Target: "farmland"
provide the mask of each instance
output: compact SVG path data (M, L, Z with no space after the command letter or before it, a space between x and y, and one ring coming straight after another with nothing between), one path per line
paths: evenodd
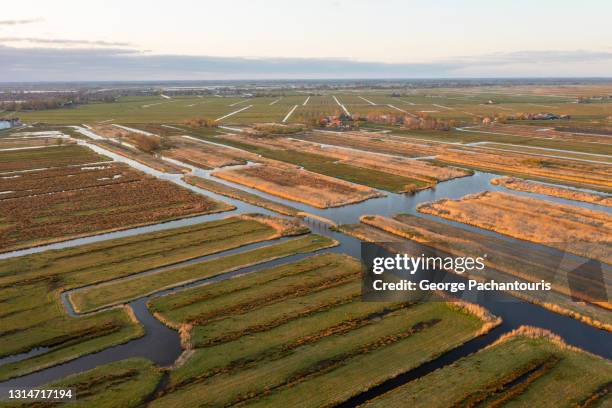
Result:
M184 180L191 184L210 191L246 202L285 215L297 216L299 212L297 209L259 196L218 182L210 179L206 179L195 176L185 176Z
M135 161L148 167L165 173L176 174L180 174L187 171L186 168L164 161L150 153L144 152L136 147L125 142L116 141L111 139L105 140L95 140L91 143L111 152Z
M80 165L110 160L84 147L73 145L68 146L48 147L39 149L25 150L0 151L0 175L9 177L8 173L36 169L40 169L69 166L72 165Z
M77 389L77 406L171 407L180 406L406 406L547 406L607 406L610 392L609 334L612 330L609 298L612 224L610 215L612 104L610 85L460 85L461 81L442 87L428 81L411 84L330 82L227 82L199 87L117 84L117 88L93 87L87 99L60 108L3 112L4 117L18 116L25 123L17 130L0 131L0 382L7 384L50 384ZM486 255L486 269L464 275L479 282L550 284L552 289L461 294L473 304L436 293L426 301L399 301L400 296L372 302L362 299L361 241L384 243L463 258ZM569 346L543 329L562 335Z
M525 125L498 124L488 127L471 127L470 130L477 132L481 131L486 132L490 132L495 134L521 136L522 137L541 137L542 133L549 139L565 142L585 142L593 144L601 144L600 149L603 149L602 153L610 153L608 143L609 141L606 135L587 134L557 131L553 128L538 128L533 126Z
M603 86L597 91L597 87L580 89L578 94L559 95L533 94L531 89L520 96L510 89L480 89L476 92L469 88L445 89L419 89L407 91L400 91L401 95L391 96L399 92L390 90L339 90L335 92L321 92L317 91L298 93L286 90L272 96L243 97L237 96L216 97L208 95L190 96L175 96L169 99L158 96L125 96L111 103L93 103L72 108L19 113L27 122L40 122L52 124L69 124L94 123L112 120L116 123L134 124L141 123L153 124L180 123L191 118L204 117L212 120L220 118L219 123L233 125L272 122L280 123L295 106L287 121L289 123L307 123L314 118L326 115L337 115L344 111L340 103L352 114L363 117L376 115L390 117L425 115L445 120L453 120L465 125L473 125L478 118L514 116L518 114L546 112L571 115L571 120L553 125L563 131L576 131L598 129L606 125L604 118L610 115L610 101L585 104L574 103L584 92L606 92L607 87ZM545 121L528 120L521 123L516 129L508 129L507 135L480 135L486 138L509 139L520 137L524 143L536 142L549 143L542 134L528 135L519 128L522 124L549 127ZM434 132L431 136L435 138L448 138L452 132ZM454 132L458 139L470 137ZM589 148L589 142L582 144L585 149ZM590 149L597 149L591 145Z
M547 185L509 177L490 180L493 185L499 185L512 190L536 193L571 200L597 204L603 206L612 207L612 198L599 194L592 193Z
M481 143L481 147L499 143L507 149L517 149L521 147L527 152L532 151L536 148L543 149L554 149L560 156L565 151L586 154L608 154L612 153L605 144L558 139L554 140L549 139L544 132L538 132L531 136L523 136L514 134L510 131L506 133L490 132L486 126L480 130L469 127L451 129L447 131L403 129L392 126L377 124L369 124L362 129L371 132L390 132L395 136L403 138L408 142L418 143L427 142L450 143L458 144Z
M574 267L564 266L558 256L551 256L549 252L531 248L523 248L514 243L495 237L489 237L477 232L471 232L436 221L405 214L399 214L391 218L367 215L361 216L361 225L344 225L340 228L347 233L355 236L364 241L379 242L390 242L408 239L455 256L472 256L476 254L487 254L486 270L481 273L477 270L472 272L470 278L480 280L493 278L498 281L510 281L516 278L526 281L537 282L543 280L551 283L557 295L521 292L520 295L553 310L579 318L589 324L612 331L612 320L603 298L597 293L600 286L597 271L583 268L579 279L573 278L571 290L568 283L568 275ZM589 303L575 302L576 297ZM605 289L610 290L607 282Z
M293 168L289 166L275 167L264 165L258 165L234 169L217 171L212 174L220 178L250 187L287 199L305 203L320 208L334 207L362 201L382 194L366 187L346 182L304 170Z
M258 139L241 137L240 139L227 135L225 139L238 140L259 146L276 149L283 149L309 153L334 159L336 163L345 164L360 168L383 172L392 175L402 174L402 176L412 181L412 185L408 184L402 192L408 192L416 190L428 184L466 176L471 174L462 169L432 165L423 161L411 160L407 158L374 153L370 151L351 148L351 143L358 139L365 139L361 134L349 133L340 139L344 141L337 146L328 146L302 141L300 137L311 138L313 133L308 133L304 136L300 135L293 138L287 139L276 138Z
M70 300L78 312L87 312L125 302L163 289L232 271L248 266L295 254L310 252L332 246L336 244L330 239L315 235L308 236L266 246L232 255L228 255L197 263L193 265L175 268L158 272L131 277L85 288L70 294Z
M465 341L478 333L491 318L483 314L483 320L458 306L439 302L423 304L362 303L358 301L360 265L354 260L343 255L323 254L249 275L159 298L150 303L152 310L170 325L190 330L189 341L194 348L193 354L185 364L171 373L169 382L154 401L152 406L169 406L178 403L220 405L243 403L258 405L292 406L298 403L319 406L340 402L359 391L429 359L443 351Z
M234 149L228 148L199 141L194 141L184 137L174 137L169 139L169 143L172 147L168 151L164 151L164 156L172 158L203 169L210 169L232 165L239 165L246 164L247 160L254 161L258 159L256 155Z
M257 216L237 216L190 226L101 242L73 248L41 253L0 261L0 294L4 305L1 320L2 327L6 329L0 345L5 356L27 351L35 347L48 347L49 351L38 356L0 367L0 378L30 371L36 368L73 358L79 355L142 335L142 328L132 320L130 309L121 308L110 310L76 319L68 317L60 306L59 291L144 272L151 269L159 268L255 242L277 238L281 236L303 233L304 229L294 223Z
M606 149L595 146L587 152L581 152L578 147L570 147L565 141L562 145L568 147L568 150L561 150L557 142L553 142L553 146L547 147L536 147L540 143L532 143L533 147L526 143L520 144L511 144L488 142L483 142L478 145L481 148L500 151L507 151L543 157L554 155L557 158L577 159L584 161L595 161L605 164L607 163L612 164L612 157L601 152ZM548 139L537 139L543 141Z
M536 157L526 154L511 152L493 152L482 149L473 153L454 151L448 151L435 157L437 160L443 163L480 169L487 171L497 172L521 177L553 182L608 192L612 191L612 185L610 181L612 173L608 164L590 163L551 157Z
M100 366L92 370L67 377L62 380L47 385L46 389L71 389L76 397L71 402L72 406L82 408L94 406L103 408L107 407L132 406L143 403L147 396L153 392L162 374L153 364L146 360L135 358ZM2 406L13 407L19 407L32 406L32 403L16 403L8 404Z
M459 200L441 200L437 202L421 204L418 209L421 213L430 214L505 234L517 238L547 245L569 252L608 263L612 263L609 250L612 234L612 218L608 213L590 210L568 205L553 203L535 198L518 196L500 192L485 192L465 196Z
M606 406L610 401L609 387L612 376L612 366L611 362L565 345L558 337L534 328L524 327L505 337L492 346L460 360L453 364L394 390L364 405L364 407L403 407L407 405L417 407L484 406L549 406L562 407L585 406ZM445 392L439 392L442 386Z
M31 137L26 137L28 138L20 137L12 137L0 138L0 150L7 149L21 149L26 150L26 148L49 147L54 146L58 147L67 144L72 144L75 142L71 141L62 139L61 141L56 138L46 137Z
M365 151L402 156L412 158L423 156L431 155L438 152L435 144L429 144L425 142L417 143L418 142L411 143L409 139L393 138L383 133L371 132L364 133L356 132L348 133L346 136L341 134L314 132L309 134L300 136L300 138L317 143L339 146L358 149Z
M263 142L252 138L244 138L231 135L223 135L222 138L212 138L215 142L222 143L260 155L264 158L296 165L310 171L383 190L398 192L413 191L417 189L431 185L431 179L429 182L370 168L359 167L344 163L333 157L329 157L325 152L311 153L306 151L274 146L268 141ZM207 140L211 140L211 136L204 136Z
M33 246L80 236L196 215L229 210L230 206L195 194L171 184L117 164L100 164L58 168L17 174L12 172L10 178L3 178L1 183L10 193L4 194L0 200L0 251ZM93 158L86 154L87 159Z

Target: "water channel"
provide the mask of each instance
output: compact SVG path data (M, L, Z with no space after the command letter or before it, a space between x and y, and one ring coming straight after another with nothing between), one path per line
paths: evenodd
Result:
M563 338L566 342L608 359L612 358L611 334L571 318L518 299L502 292L488 292L486 296L480 295L472 297L476 302L503 319L503 323L488 334L475 339L414 370L406 373L346 402L343 406L353 406L419 376L450 363L489 344L502 334L524 325L535 326L550 330ZM165 290L128 302L146 332L142 337L45 369L0 383L1 389L33 387L108 363L131 357L144 357L163 367L171 366L183 351L177 332L165 326L151 315L146 305L151 298L214 282L301 259L312 254L299 254L261 263ZM338 224L357 223L361 215L372 214L390 216L400 213L417 214L416 207L419 203L447 198L454 199L467 194L485 191L508 191L502 187L490 184L490 180L498 175L476 171L474 175L440 183L434 188L407 195L384 192L386 196L343 207L320 209L284 199L217 178L214 180L330 220ZM0 259L74 246L208 221L240 213L259 213L277 215L265 209L204 190L186 183L181 179L182 175L164 173L80 139L78 142L98 152L153 176L170 181L195 192L233 205L237 208L230 212L206 215L97 235L1 254ZM306 217L303 222L314 232L338 240L338 246L320 251L344 253L359 259L361 244L359 240L337 232L321 221ZM556 250L451 221L418 213L419 216L515 242L519 246L532 247L552 251ZM511 191L512 193L602 211L610 212L608 208L592 204L575 202L537 194ZM216 256L222 256L274 243L268 241L189 261L194 263ZM0 364L23 359L45 352L45 349L36 349L22 355L10 356L0 359ZM210 170L203 170L171 160L191 170L193 175L205 178L213 178ZM67 291L61 297L67 313L78 318L67 299ZM172 267L163 267L164 271L170 271ZM143 273L161 272L156 270ZM177 263L174 268L185 263Z

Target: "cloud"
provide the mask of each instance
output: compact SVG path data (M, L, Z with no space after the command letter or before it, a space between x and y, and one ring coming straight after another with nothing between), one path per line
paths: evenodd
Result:
M517 64L518 63L565 63L576 62L603 61L612 59L612 51L608 52L604 51L572 50L537 50L533 51L522 51L506 53L497 53L474 56L459 57L454 59L456 62L473 63L484 65Z
M112 46L110 47L132 46L132 44L125 42L116 42L83 40L63 39L35 38L36 37L0 37L0 43L13 42L24 42L42 44L49 44L65 46L74 45L97 46Z
M346 59L290 58L257 58L169 55L156 55L134 49L89 47L81 48L36 47L23 48L0 45L0 77L4 81L22 81L163 80L273 79L370 78L377 79L398 78L520 77L568 77L609 76L612 71L612 52L568 51L527 51L452 58L442 61L418 63L397 63L363 62ZM84 44L98 43L89 41ZM123 45L128 43L113 43ZM114 44L102 42L106 45Z
M255 58L167 55L152 55L131 49L111 48L47 48L43 47L21 48L0 45L0 78L7 81L82 80L136 80L159 79L219 79L310 78L403 77L417 77L442 75L453 67L445 64L389 64L374 62L359 62L343 59L275 58Z
M22 19L4 20L0 20L0 26L5 25L18 25L34 23L43 21L43 19L41 18L34 18L32 19Z

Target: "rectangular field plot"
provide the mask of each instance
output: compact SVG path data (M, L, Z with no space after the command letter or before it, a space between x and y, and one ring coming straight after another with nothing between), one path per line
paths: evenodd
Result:
M523 327L489 347L387 393L363 405L369 408L422 407L431 408L477 406L582 407L609 406L611 399L610 389L612 374L612 365L610 361L567 346L554 336L536 329Z
M421 364L479 334L492 321L490 316L477 317L461 306L439 302L420 304L360 302L360 264L352 258L337 254L321 254L296 262L156 299L150 303L150 308L169 325L181 328L193 348L192 354L183 365L170 373L169 382L151 406L159 407L181 404L208 406L225 406L238 403L251 406L331 406L387 379Z
M338 105L332 97L328 95L316 95L308 96L306 95L298 99L298 109L293 114L291 118L291 122L308 123L315 118L317 120L321 117L334 115L338 115L342 112L342 108Z
M36 169L42 169L72 165L78 165L111 160L106 157L100 155L85 147L74 145L67 145L69 146L49 147L38 149L17 150L9 151L0 151L0 177L11 176L4 173Z
M305 146L297 140L274 138L261 139L242 135L227 135L217 138L200 134L199 137L208 140L245 150L260 155L265 158L292 164L316 173L383 190L398 192L411 191L427 185L427 182L399 175L395 172L381 171L371 168L359 167L344 163L320 149L315 154L304 150ZM312 151L314 145L310 145Z
M0 195L0 252L67 239L90 234L148 224L189 216L228 210L230 206L196 194L166 181L162 181L131 169L123 165L105 163L14 174L0 180L0 184L5 194ZM75 161L73 157L68 156L70 164ZM53 152L61 148L50 148ZM91 162L92 156L85 159Z
M182 179L188 183L213 192L222 195L240 200L284 215L297 216L299 212L297 209L251 193L216 181L195 176L186 176Z
M70 300L78 312L88 312L104 307L120 303L170 287L232 271L248 266L295 254L305 253L336 245L333 240L317 235L309 235L302 237L258 248L232 255L227 255L193 264L188 266L178 267L157 272L140 275L84 288L70 294Z
M409 158L413 158L431 155L440 152L440 147L433 144L429 144L422 141L417 142L401 137L390 137L381 133L367 132L343 132L342 134L327 132L313 132L299 136L300 139L316 143L357 149L370 152L385 154L396 155Z
M393 126L383 125L373 125L367 124L364 128L375 130L390 130L393 136L399 136L404 137L406 142L416 143L429 140L450 143L459 143L488 142L479 146L493 147L504 150L535 154L542 156L558 156L572 158L610 162L609 155L612 154L612 150L606 145L584 141L560 140L550 139L542 131L533 136L521 136L508 133L501 133L475 129L470 130L466 129L462 130L452 129L447 131L399 129ZM598 156L590 156L594 153Z
M64 139L60 139L53 137L37 137L33 136L27 137L17 137L14 133L5 137L0 137L0 150L9 149L18 149L27 150L32 148L51 147L49 146L59 147L63 145L72 144L75 142Z
M510 177L491 179L491 183L495 185L500 185L506 188L518 191L528 192L540 194L572 200L596 204L609 207L612 207L612 197L603 195L565 188L548 185Z
M151 168L161 172L173 174L181 174L185 171L188 171L185 168L163 160L154 154L144 152L144 151L134 145L117 140L106 139L108 140L94 140L91 143L111 152L130 159ZM147 136L142 136L143 138L147 138Z
M305 232L303 228L293 222L262 216L235 216L185 227L171 229L100 242L66 249L50 251L0 261L0 300L3 304L0 325L4 332L0 339L0 357L25 352L37 347L49 347L48 351L38 356L0 366L0 378L26 372L97 350L142 334L142 329L135 324L125 309L121 308L72 319L64 311L59 298L59 292L63 289L75 288L168 266L188 260L264 240Z
M610 251L612 244L612 216L607 213L526 197L499 192L485 192L465 196L458 200L441 200L436 202L422 204L417 207L418 211L465 223L520 239L547 245L588 258L596 259L612 265L612 255Z
M189 137L170 137L169 144L173 147L163 152L164 156L204 169L209 169L233 165L237 165L246 164L247 161L252 161L257 160L257 156L251 153L216 145Z
M142 175L132 170L125 164L108 162L90 165L68 166L43 170L33 170L7 176L0 176L0 200L21 197L34 197L42 195L94 187L101 187L115 184L135 182L141 180Z
M526 138L534 137L539 138L545 138L554 140L562 144L562 142L581 142L595 144L594 148L599 148L601 153L608 154L612 153L609 144L609 137L605 135L590 134L585 132L581 133L563 132L559 131L554 127L544 125L540 126L512 124L495 124L491 126L483 126L470 128L472 131L476 131L495 134L515 136Z
M558 158L577 159L588 162L593 161L608 164L612 164L612 156L604 153L605 148L599 148L594 144L575 142L562 142L561 144L557 141L550 141L550 139L541 139L533 138L525 140L527 142L518 142L514 144L488 142L480 144L478 147L483 148L529 154L537 156L553 156ZM568 149L566 151L561 149Z
M299 105L286 122L294 122L294 115L297 113L303 102L304 98L300 96L285 96L281 98L279 97L253 98L249 102L233 107L238 109L250 105L253 106L221 121L225 124L245 124L274 122L279 123L283 120L294 106Z
M303 143L298 150L305 151L330 157L340 163L387 173L391 175L400 174L407 179L413 179L411 184L406 185L405 192L412 191L431 186L437 182L470 175L470 171L439 165L434 165L426 161L412 160L404 157L400 154L392 155L388 153L380 152L376 153L376 149L386 150L381 140L371 136L364 136L355 132L347 132L347 136L338 136L327 134L316 133L298 137L312 141L312 143ZM392 151L392 146L401 151L410 150L410 145L392 140L386 144ZM322 142L319 146L317 140L327 140L332 142L332 147ZM419 149L424 148L420 145Z
M476 148L468 152L448 149L436 156L436 160L445 163L522 177L556 182L574 186L599 190L608 192L612 191L612 170L608 164L592 162L592 163L549 157L540 157L526 154L511 152L494 152L490 150Z
M381 195L381 194L372 189L304 170L288 167L274 167L266 165L258 165L238 169L224 170L213 173L217 177L251 187L267 193L291 200L305 203L320 208L334 207L362 201Z

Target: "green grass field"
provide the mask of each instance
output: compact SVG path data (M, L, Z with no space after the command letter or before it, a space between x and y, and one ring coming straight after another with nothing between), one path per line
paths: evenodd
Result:
M4 332L0 339L1 356L25 352L37 347L49 347L49 351L38 356L0 366L0 379L32 371L37 368L51 365L122 342L142 334L142 329L134 323L124 309L116 309L78 319L67 317L60 302L59 293L63 290L83 286L164 266L192 258L279 236L279 232L262 222L238 217L229 218L189 226L105 241L66 249L49 251L0 261L0 301L2 305L0 324Z
M41 389L71 389L77 398L68 403L71 407L82 408L97 407L101 408L122 407L136 407L143 403L148 395L152 393L163 374L147 360L134 358L99 366L94 369L81 373L69 376L61 380L44 385ZM27 407L52 406L56 404L47 404L42 402L36 403L7 403L1 405L7 407Z
M434 408L467 406L508 407L600 407L609 406L611 399L610 388L612 376L612 363L608 360L569 348L544 336L524 336L519 334L462 359L452 364L398 388L364 405L368 407L392 408L405 406Z
M260 97L249 99L237 97L175 97L169 100L159 97L124 97L113 103L94 103L78 106L74 108L29 112L19 112L15 114L25 122L31 123L64 124L94 124L98 122L110 120L114 123L124 123L128 124L143 123L179 123L186 119L201 117L216 119L251 105L251 107L218 122L224 124L242 124L256 122L281 122L294 105L299 105L294 114L299 112L306 97L301 96L286 96L276 103L269 105L279 97ZM316 100L312 99L313 107L325 113L328 105L314 106ZM291 122L298 116L292 116Z
M155 273L138 276L108 283L89 287L71 293L70 300L78 311L85 312L120 303L170 287L196 280L214 276L223 273L235 270L245 266L252 265L278 258L300 253L305 253L331 246L335 244L331 239L313 234L280 243L275 243L262 247L233 255L228 255L191 265Z
M389 130L394 135L406 137L408 141L413 141L424 140L448 143L459 143L464 144L478 142L491 142L491 144L500 143L514 145L518 147L525 146L537 148L564 150L584 153L612 155L612 147L605 145L585 142L554 140L543 138L527 137L509 134L505 135L468 131L451 130L447 131L415 130L402 129L393 126L377 125L367 125L362 128L373 131L380 130ZM572 157L572 154L561 152L541 151L541 153L551 155L558 155L566 157ZM525 152L537 153L538 149L524 149ZM591 156L576 156L588 159L593 159ZM513 146L507 146L507 149L513 149Z
M297 262L152 300L149 308L171 324L190 328L189 341L194 348L193 354L182 366L171 372L169 382L152 403L156 407L183 405L225 406L231 404L273 406L325 406L337 403L392 376L416 366L473 337L482 327L483 321L471 314L442 302L432 302L427 304L375 303L359 302L361 265L350 257L331 253L313 256Z
M257 97L248 99L239 97L189 96L177 96L170 99L155 96L135 97L122 97L114 103L93 103L76 107L41 111L12 113L30 123L37 122L53 124L68 124L93 123L112 119L116 123L178 123L188 118L201 117L216 119L248 106L253 106L219 121L225 124L246 124L256 122L281 122L292 108L298 105L287 122L297 122L323 115L336 115L343 111L333 98L334 95L352 114L365 115L369 113L403 115L404 111L413 114L425 113L443 119L454 119L469 125L478 116L487 116L547 112L572 115L572 123L583 124L605 118L610 113L610 103L575 104L575 98L532 94L513 94L496 90L480 92L465 90L422 89L397 97L392 97L393 90L339 90L332 92L314 92L306 104L307 94L286 92L278 96ZM495 104L486 104L492 100ZM546 121L545 126L552 124Z

